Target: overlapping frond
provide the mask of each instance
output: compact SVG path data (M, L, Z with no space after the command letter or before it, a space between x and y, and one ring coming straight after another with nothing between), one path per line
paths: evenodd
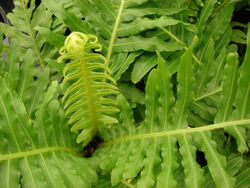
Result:
M97 53L102 47L98 42L96 36L90 34L86 35L78 32L73 32L66 38L64 47L60 50L62 55L59 59L61 62L63 59L70 60L65 66L63 71L64 79L62 85L70 84L66 90L63 97L64 107L66 114L70 115L69 124L73 124L71 130L75 132L79 132L79 136L77 138L77 143L82 143L83 147L93 138L99 128L106 124L112 124L117 123L117 120L111 115L119 111L116 107L116 102L112 97L119 93L115 85L115 80L108 74L109 70L105 65L106 59L101 54ZM95 54L92 50L96 52Z
M106 142L96 152L94 156L96 161L100 160L100 168L104 174L110 171L112 185L117 185L124 181L128 182L137 187L203 187L208 181L204 175L208 173L212 183L218 187L233 187L236 183L235 173L231 172L225 149L221 148L220 143L216 140L217 132L211 132L212 127L223 128L225 125L225 130L237 140L240 151L245 152L242 148L241 143L246 147L246 137L242 137L241 142L238 141L244 127L237 126L242 120L246 120L243 124L247 125L249 121L248 116L250 112L244 111L243 118L228 119L229 114L238 112L241 108L237 106L235 110L232 105L237 103L236 91L242 94L246 87L242 87L240 83L250 83L240 81L243 76L240 76L238 82L238 89L234 91L235 80L238 70L237 55L233 54L229 54L227 60L224 75L224 79L221 96L221 103L220 110L215 112L217 118L211 117L215 124L210 125L206 124L198 124L199 128L192 128L192 124L188 124L189 112L189 108L192 107L197 91L194 84L195 77L193 69L192 54L192 45L182 56L177 73L177 92L175 97L171 82L171 77L166 62L159 58L158 68L151 71L147 82L146 91L146 104L145 119L140 125L136 127L128 105L123 99L118 100L121 111L120 116L121 121L120 128L116 127L114 129L103 131L102 135ZM206 164L204 169L197 160L197 152L203 152ZM205 79L210 79L210 76L206 76ZM212 41L209 46L213 46ZM247 102L246 97L242 97ZM204 106L209 106L205 102ZM232 125L227 127L227 123ZM181 177L177 173L182 173Z
M8 14L8 18L10 21L11 25L0 23L0 29L4 34L10 38L17 40L19 46L25 49L31 49L35 58L35 63L42 65L46 64L46 60L53 56L57 51L51 47L50 43L46 43L46 39L39 33L37 31L34 27L41 26L47 28L52 27L52 14L41 4L36 7L36 0L13 0L15 7L12 12Z
M0 24L0 187L136 187L140 188L191 187L247 187L249 183L249 156L250 94L250 27L246 36L247 24L232 22L235 7L241 8L237 0L228 1L206 0L180 0L176 1L160 0L25 0L14 0L15 10L8 15L11 25ZM86 159L79 155L79 151L92 141L85 149L95 150L93 155ZM8 44L3 44L2 33L9 38ZM64 77L60 88L55 80L59 81ZM99 138L105 142L94 143ZM57 60L60 48L61 56ZM67 37L69 31L73 32Z
M73 31L78 31L86 33L95 33L102 44L104 54L107 59L107 63L110 67L111 72L116 80L120 79L121 74L125 72L131 64L136 63L136 59L131 59L131 56L148 55L155 56L154 53L147 54L147 51L153 52L159 51L163 51L171 54L179 50L184 49L185 45L181 40L177 41L171 38L171 36L165 34L160 28L170 29L177 34L178 25L183 25L183 30L191 33L196 32L195 27L188 23L186 17L182 21L175 16L182 13L186 7L183 3L173 5L168 7L162 8L156 3L154 3L145 0L136 2L126 0L116 1L106 1L94 0L89 1L72 0L74 7L77 7L81 14L80 19L78 15L73 12L68 11L65 7L65 1L52 1L46 0L42 2L47 8ZM123 53L123 61L118 63L116 60ZM123 62L127 64L127 67L122 67ZM117 67L123 69L123 71L117 71ZM137 53L141 51L143 53Z
M0 137L1 141L0 148L0 187L10 187L14 188L25 187L90 187L92 183L96 181L96 174L88 165L86 161L76 154L80 148L76 145L74 140L75 136L71 134L67 127L67 119L59 105L58 101L55 97L58 85L55 81L49 87L33 121L29 117L24 104L21 99L6 83L5 78L0 78ZM84 174L82 170L84 168Z
M20 55L24 51L19 46L16 40L10 40L10 45L4 45L1 56L0 94L0 187L9 187L13 188L26 187L91 187L92 183L96 182L97 176L95 172L88 164L78 153L82 149L75 142L76 135L71 133L67 125L68 119L60 105L58 100L59 88L57 82L52 82L48 89L49 81L49 69L44 67L44 71L37 73L37 69L34 64L36 60L31 49ZM85 169L84 174L81 169Z
M28 114L31 119L34 119L35 115L35 111L37 110L39 106L42 102L44 96L44 92L45 92L48 85L49 77L49 69L45 68L40 72L41 69L36 68L35 65L36 59L33 54L32 50L28 50L23 54L22 48L20 48L16 40L11 40L11 42L7 49L3 52L3 56L1 64L1 72L2 72L1 76L4 77L5 75L5 82L7 83L11 90L15 91L18 94L25 106Z

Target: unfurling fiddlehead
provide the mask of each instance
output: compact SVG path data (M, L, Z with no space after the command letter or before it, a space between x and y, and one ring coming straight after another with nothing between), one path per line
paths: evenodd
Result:
M91 140L101 126L108 124L117 123L117 120L111 115L119 111L116 107L116 102L112 97L118 93L118 89L115 85L115 80L108 74L109 70L106 66L106 58L100 54L95 52L101 51L102 47L98 42L98 40L96 36L89 34L83 34L79 32L72 32L66 39L64 45L60 51L61 57L57 60L60 62L67 59L63 72L64 79L61 86L69 85L64 93L63 99L64 107L66 114L70 116L69 123L73 125L71 129L74 132L80 133L77 138L77 143L82 143L83 147Z

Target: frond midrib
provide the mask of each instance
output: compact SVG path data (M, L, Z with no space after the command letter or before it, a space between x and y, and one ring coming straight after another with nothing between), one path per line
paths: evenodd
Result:
M190 128L190 127L182 129L171 130L165 131L155 132L143 134L139 134L127 136L116 138L112 140L105 142L100 146L119 144L125 142L127 142L136 140L153 139L151 138L161 137L174 136L186 134L192 134L200 132L205 132L223 128L240 126L249 125L250 123L250 119L243 119L245 120L240 120L230 121L218 123L213 124L200 127Z
M38 58L39 62L39 63L42 67L44 64L42 59L41 54L40 54L35 41L34 38L32 31L31 23L28 18L27 11L26 13L27 9L24 7L24 3L23 0L21 2L21 4L22 8L25 13L25 21L28 26L29 33L29 37L30 36L33 47L33 49Z
M111 57L112 53L115 40L116 34L118 30L118 28L124 7L125 3L125 0L121 0L120 6L118 12L114 26L111 36L108 48L108 50L106 58L107 59L106 63L106 67L110 66L109 65L109 64Z
M80 72L82 72L83 79L84 81L84 87L86 91L86 95L84 92L84 96L86 96L87 105L89 110L88 109L90 120L91 118L92 125L94 125L94 127L92 128L96 129L97 127L98 116L98 112L96 108L95 99L96 98L94 94L95 94L95 92L93 86L91 86L91 82L92 80L91 76L91 72L88 67L87 64L87 62L85 62L84 57L81 57L80 62ZM83 108L85 106L84 104Z
M37 155L50 152L67 152L71 153L75 155L79 155L76 151L70 148L57 146L53 146L51 147L47 147L36 149L35 149L28 151L24 151L13 153L0 155L0 161L10 160L14 160L15 159L27 157L35 155Z

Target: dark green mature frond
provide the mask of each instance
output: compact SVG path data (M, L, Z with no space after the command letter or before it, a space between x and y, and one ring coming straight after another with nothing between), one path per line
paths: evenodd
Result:
M55 49L53 49L49 43L46 43L46 39L39 33L35 29L35 27L40 26L47 28L50 28L52 25L52 15L41 3L37 8L35 4L35 0L14 0L15 7L13 10L13 12L8 14L8 18L10 21L11 25L0 23L0 29L4 34L10 38L17 40L19 46L25 49L31 49L36 62L36 64L44 65L46 61L45 59L48 59L56 53Z
M78 156L77 152L81 149L76 145L74 140L75 136L71 134L67 127L67 120L65 115L59 106L56 96L58 83L53 82L47 91L41 105L36 113L34 121L30 119L21 98L6 84L5 78L0 78L0 165L0 187L9 187L13 188L26 187L91 187L91 184L96 181L96 174L89 166L86 161Z
M104 174L110 173L112 185L117 185L124 181L131 182L134 187L184 187L200 187L204 186L206 180L204 174L209 172L212 182L218 187L233 187L236 183L235 172L233 175L228 165L229 161L224 155L225 151L221 150L218 142L215 138L217 133L210 132L214 129L223 128L227 131L231 129L245 129L236 125L246 125L250 122L248 118L249 112L245 111L245 118L225 119L221 119L218 124L206 124L199 124L197 128L193 128L188 124L189 112L189 108L193 105L196 90L193 89L194 78L192 56L192 46L183 55L177 73L177 78L178 84L176 97L174 97L174 91L170 82L171 76L169 72L167 64L160 58L157 69L152 70L148 78L146 89L146 104L145 119L139 126L135 126L132 114L124 98L119 98L120 116L120 126L115 127L110 130L103 131L101 134L105 141L103 145L95 152L93 161L100 161L100 168ZM225 69L224 77L228 79L234 79L227 74L234 74L238 69L236 65L235 57L230 54L227 61L227 66ZM200 165L196 156L198 151L203 151L206 163L206 172ZM226 86L222 90L232 97L234 102L238 99L229 93ZM245 87L239 86L238 91L240 94ZM217 120L223 112L217 111ZM238 139L237 135L230 133L234 138ZM237 107L234 111L238 111L241 107ZM246 137L242 141L246 144ZM223 84L231 83L229 80ZM176 172L182 173L181 177Z
M237 92L235 98L234 105L236 108L232 113L232 115L230 119L245 119L249 117L249 113L250 113L248 108L250 104L250 79L248 70L250 69L250 26L248 27L247 42L247 47L245 55L244 60L239 71L239 75L237 87L238 87ZM245 142L246 138L246 129L241 127L237 128L227 129L227 131L235 137L237 141L238 146L238 150L243 153L249 149Z
M52 13L73 31L78 31L86 33L95 33L103 46L103 50L112 74L117 81L120 77L128 68L130 64L136 63L136 58L132 59L130 57L137 57L143 54L148 55L147 51L153 52L158 51L163 51L171 54L176 51L183 49L185 46L181 40L177 41L162 32L161 27L175 32L178 25L183 25L183 31L191 30L191 32L195 32L195 28L187 22L187 19L181 20L174 17L183 11L186 7L182 2L180 6L174 5L165 8L161 8L154 3L146 0L135 2L126 0L116 1L111 1L107 0L103 1L97 0L86 1L72 0L73 5L78 8L81 14L80 18L75 14L67 10L64 1L57 1L44 0L43 3ZM115 60L122 55L122 62ZM152 52L151 56L156 56ZM122 66L125 62L127 66Z
M49 69L45 68L39 72L40 69L36 68L35 69L36 59L34 56L32 50L28 50L22 54L22 48L20 48L16 40L10 40L10 45L4 47L7 47L3 52L3 57L7 58L2 58L1 67L2 77L6 77L5 80L8 85L11 89L17 93L23 102L26 108L26 110L30 118L34 119L35 115L35 112L39 106L42 102L44 96L44 92L45 92L48 85L49 77ZM8 73L7 76L6 72Z
M244 161L243 167L239 174L236 176L237 180L236 188L237 187L248 187L250 183L250 164L249 160L245 160L247 161Z
M217 7L218 10L214 13L213 17L208 17L209 13L211 14L211 10L213 6L214 2L212 0L210 1L206 1L206 6L204 6L203 11L200 18L200 22L197 23L200 30L199 31L199 36L201 43L198 47L198 49L197 53L199 54L201 60L204 57L206 48L207 48L208 44L211 40L213 40L215 44L214 53L216 56L221 52L222 48L230 42L232 30L230 24L232 18L234 7L234 2L230 2L226 3L226 5L219 7ZM203 19L206 20L205 25L201 23L203 23Z
M108 74L109 70L105 65L106 59L101 54L92 52L93 49L96 52L100 51L102 47L98 42L96 36L90 34L86 35L78 32L73 32L66 38L64 47L61 50L61 57L59 58L59 62L63 60L63 59L70 60L66 65L63 71L64 79L62 85L70 84L70 85L65 92L63 98L65 113L70 115L69 124L73 124L71 130L75 132L79 132L79 136L77 138L77 143L82 143L83 147L93 138L99 128L106 124L113 124L118 122L114 117L110 116L119 111L116 107L116 101L111 97L119 93L115 85L115 80Z
M75 187L91 187L92 183L96 182L97 176L95 172L88 164L78 153L82 148L75 144L76 135L71 133L67 125L68 121L67 117L60 106L58 99L58 86L57 82L52 82L48 89L49 81L49 69L47 68L40 72L35 72L38 70L35 66L35 60L32 50L28 50L20 56L23 51L16 42L16 40L10 40L9 46L4 46L1 56L0 94L0 187Z

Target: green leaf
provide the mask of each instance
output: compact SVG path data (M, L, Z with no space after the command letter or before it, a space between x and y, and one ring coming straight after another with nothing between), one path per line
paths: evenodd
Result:
M247 48L244 60L240 69L238 81L238 88L237 93L235 99L235 105L236 109L234 110L232 115L232 119L243 119L249 117L250 113L248 107L250 104L250 94L249 96L250 88L250 79L248 75L248 71L250 66L250 38L250 27L248 28L247 41ZM230 133L233 134L237 141L238 149L241 153L248 151L248 148L246 144L246 132L245 128L236 128L232 129L229 129Z
M131 100L135 103L141 104L145 104L145 99L144 101L145 95L145 93L141 91L132 85L133 84L120 83L118 86L119 89L121 93L125 96L127 100Z
M219 145L211 130L219 128L236 128L242 120L234 122L224 120L218 124L207 125L207 121L198 121L197 128L191 128L188 123L187 118L190 112L189 108L193 101L195 91L192 86L196 75L193 72L192 51L195 41L182 56L177 72L177 95L172 87L174 76L169 74L168 65L160 55L157 69L153 69L150 73L147 81L145 103L146 108L144 121L135 126L133 121L131 121L131 112L125 125L124 116L122 117L123 121L119 122L118 126L104 129L102 134L105 141L102 147L98 148L94 155L95 160L100 161L99 165L103 174L110 173L112 185L117 185L121 182L129 179L137 187L153 187L176 186L178 181L183 181L186 187L202 187L205 183L204 172L197 160L197 151L202 151L204 155L212 182L219 187L233 187L236 181L234 171L237 172L240 167L229 168L227 158L219 152L221 151L226 152ZM234 79L229 76L238 71L236 62L230 55L228 61L231 68L226 68L225 74L225 78ZM178 180L174 174L178 168L183 168L182 176ZM204 101L203 105L210 111L210 107ZM125 104L120 104L121 113L125 112L121 107ZM227 87L224 92L228 95ZM212 115L209 120L214 120ZM246 118L245 125L249 122ZM216 117L220 117L220 111ZM208 48L211 50L213 45ZM218 113L215 110L214 114Z
M57 1L50 2L46 0L44 5L49 9L73 31L81 31L87 33L94 33L97 35L103 46L103 52L107 59L107 65L111 64L116 67L119 66L116 60L117 56L124 52L134 52L140 50L154 51L158 50L163 51L176 51L184 47L182 43L178 43L171 41L167 41L166 38L157 38L150 34L153 28L169 26L175 27L179 23L184 25L184 29L195 29L192 24L187 23L187 20L177 20L173 17L187 7L183 5L178 8L174 7L166 8L152 7L150 3L145 3L148 1L144 0L137 2L123 0L119 1L111 1L89 0L85 1L73 0L74 6L78 8L81 14L77 21L78 14L72 15L73 12L69 12L64 6L65 2ZM150 38L142 37L139 34L149 32ZM78 27L83 23L82 30L71 25L79 22ZM128 59L126 62L135 63L130 59ZM158 43L161 47L157 49ZM131 55L126 57L131 58ZM68 20L71 18L75 20ZM66 17L70 17L67 20Z
M145 16L158 14L159 15L166 15L164 16L176 14L184 10L181 8L154 8L156 7L149 8L139 7L141 8L133 9L135 8L127 9L125 10L121 19L123 20L121 21L127 22L135 19L136 18Z
M192 47L185 52L181 58L181 60L180 64L178 68L177 83L178 81L177 100L176 105L174 109L175 112L173 117L173 121L178 123L174 125L178 128L185 127L187 126L187 124L185 114L185 109L186 111L187 107L193 99L194 98L193 85L193 80L194 78L192 76L193 72L192 55Z
M109 125L119 122L112 115L120 111L116 107L116 102L113 98L119 93L114 80L108 73L109 69L105 66L106 60L101 54L91 52L90 50L97 51L101 49L101 46L98 42L96 36L92 35L87 35L77 32L73 32L66 38L64 47L61 50L61 56L58 60L60 64L63 60L67 62L64 68L63 73L64 79L61 86L70 85L66 87L62 100L64 104L64 109L67 115L71 115L68 124L72 124L71 131L78 133L77 143L82 143L82 146L86 146L91 140L103 125Z
M0 82L0 103L1 107L0 114L0 136L3 141L0 145L0 173L1 171L0 184L1 187L61 187L74 187L79 186L86 187L90 187L92 183L96 181L96 175L85 160L80 158L77 154L79 147L75 145L74 141L70 141L75 137L69 132L66 124L67 122L62 110L60 110L58 101L54 99L54 93L57 87L56 83L53 82L46 95L50 97L43 101L43 102L36 114L34 125L29 118L24 105L19 97L3 82L5 82L1 77ZM81 173L84 168L86 173Z
M238 19L238 13L248 8L246 1L186 0L173 1L159 0L150 1L146 0L46 0L42 1L30 0L15 0L15 9L9 14L10 24L0 24L0 187L136 187L140 188L185 187L249 187L249 165L248 146L250 142L249 79L250 46L249 42L250 34L247 24L233 21ZM6 38L3 42L2 32ZM62 80L61 87L57 86Z
M222 85L223 89L223 94L222 92L220 103L219 105L220 107L215 118L215 122L218 122L228 120L231 116L232 115L234 99L236 94L237 88L236 84L237 78L238 63L238 59L237 54L232 54L232 53L228 55L227 62L226 67L225 65L224 81Z
M128 52L142 50L153 52L157 51L175 51L180 50L184 48L184 45L180 43L174 42L167 42L163 41L156 37L148 38L146 38L138 36L132 36L130 37L121 39L117 39L115 45L114 43L114 47L113 51L116 52Z
M245 44L246 44L246 34L242 31L238 29L233 29L232 37L232 41L236 43Z
M129 67L135 60L136 58L142 54L142 51L137 51L139 52L125 53L121 53L114 55L113 62L115 62L113 65L113 63L112 63L110 68L114 78L116 81L120 79L121 76ZM117 63L116 62L120 62L119 64Z
M205 155L210 173L217 187L228 187L226 188L233 187L235 184L235 178L229 175L227 171L226 172L227 165L227 161L225 157L226 156L221 155L216 149L216 142L212 140L212 135L209 133L202 133L201 131L200 135L200 139L197 135L196 140L197 138L196 142L200 145L201 149L205 154Z
M141 56L140 57L135 63L131 73L131 80L133 83L137 83L138 82L154 67L157 63L157 59L156 54L154 55L150 54L146 54Z
M190 47L181 58L181 62L179 66L177 78L178 84L177 96L177 100L175 108L175 112L173 116L173 122L176 122L175 126L178 128L185 127L187 126L187 121L186 111L187 107L193 99L194 95L193 90L193 82L194 78L192 76L193 72L192 53L192 48ZM178 138L178 142L180 146L180 152L183 158L182 164L184 168L185 178L185 185L188 187L194 186L195 187L200 187L204 181L202 175L202 171L200 167L196 162L195 155L196 148L192 145L192 137L185 134Z
M146 30L158 27L164 27L178 24L180 21L170 17L162 16L162 17L154 19L142 18L136 18L135 20L128 24L126 23L121 23L119 28L117 31L117 37L124 37L137 34Z
M198 72L198 76L196 78L196 87L197 91L196 92L197 97L200 97L206 90L207 83L211 80L213 72L212 71L212 67L214 60L214 42L213 40L209 40L204 56L201 61L202 62L201 67Z
M247 161L244 166L242 170L240 172L236 177L237 180L236 187L243 188L247 188L249 186L250 180L250 174L249 161Z
M205 5L203 6L201 14L199 18L199 20L197 24L197 30L201 32L205 26L206 21L208 20L213 10L214 6L217 1L218 0L207 0L206 2L205 0Z
M73 31L85 32L86 33L91 32L87 24L86 24L76 15L70 12L65 10L64 7L65 6L63 1L56 1L44 0L42 4L48 9L56 16L61 20Z
M35 0L26 1L23 0L19 1L14 1L15 5L13 12L8 14L8 17L12 25L0 24L0 29L5 35L18 41L18 45L23 48L32 50L37 64L43 65L45 63L44 59L53 56L54 51L48 51L49 46L44 47L46 41L34 28L37 26L41 26L47 28L51 27L52 21L51 17L51 13L41 4L36 8Z
M216 41L223 35L227 28L231 20L231 17L234 9L234 5L232 4L228 4L220 10L220 11L212 20L207 26L207 30L204 34L205 38L208 39L212 38L215 42Z
M44 37L45 37L48 42L56 47L56 48L60 49L63 45L63 41L65 40L65 37L62 35L58 33L55 33L48 29L44 27L37 26L35 29Z

